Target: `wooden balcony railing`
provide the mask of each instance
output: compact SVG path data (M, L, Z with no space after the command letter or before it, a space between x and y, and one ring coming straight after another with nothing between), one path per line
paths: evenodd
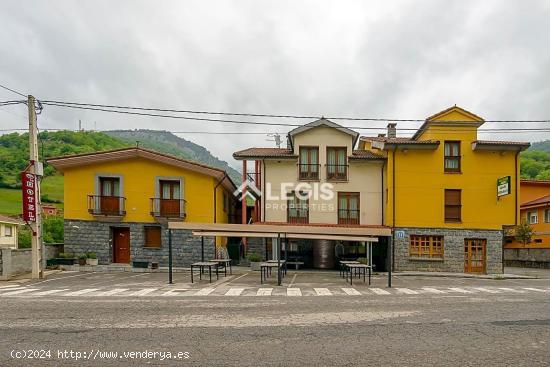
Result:
M347 181L348 179L348 165L346 164L327 164L326 167L326 180L341 181Z
M116 216L123 216L126 214L125 207L125 197L117 196L92 195L88 195L88 212L93 215Z
M151 198L151 215L155 217L172 218L186 218L186 201L182 199L173 199Z
M359 225L360 223L360 211L358 210L338 209L338 224L346 224Z
M307 164L299 163L297 164L298 168L298 179L300 180L304 180L308 181L309 180L314 181L319 180L319 178L320 164Z

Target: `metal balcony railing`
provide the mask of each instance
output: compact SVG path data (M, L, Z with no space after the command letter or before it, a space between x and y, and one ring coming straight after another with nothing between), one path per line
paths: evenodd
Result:
M125 206L126 197L116 196L92 195L88 195L88 212L93 215L116 216L122 216L126 215Z
M186 218L186 201L182 199L171 199L155 198L151 198L151 215L155 217L172 218Z
M298 176L299 180L319 180L319 178L320 164L309 164L299 163L297 164L298 168Z
M359 210L339 209L338 212L338 224L351 224L356 225L360 224L360 212Z
M326 167L326 180L341 181L347 181L348 177L348 165L346 164L327 164Z

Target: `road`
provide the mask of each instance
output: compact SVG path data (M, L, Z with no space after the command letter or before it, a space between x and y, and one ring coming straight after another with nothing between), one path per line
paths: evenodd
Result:
M161 274L69 274L60 275L46 281L7 287L0 285L0 303L3 315L0 321L0 365L15 366L167 366L171 365L214 366L282 366L291 365L314 366L356 365L365 366L550 366L550 279L513 280L459 279L420 277L396 277L392 290L384 287L384 277L375 277L372 287L358 282L351 286L334 274L288 274L282 288L272 283L260 286L253 274L234 275L210 284L206 281L190 284L184 274L176 275L176 285L168 286ZM47 351L33 359L20 358L24 351ZM299 296L288 289L300 289Z

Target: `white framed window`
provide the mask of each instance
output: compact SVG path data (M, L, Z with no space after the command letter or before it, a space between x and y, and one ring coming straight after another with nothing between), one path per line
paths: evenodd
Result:
M527 220L529 224L537 224L538 222L538 212L536 211L529 211L531 212L527 212Z
M4 235L7 237L12 237L13 235L13 227L8 225L6 226L4 226Z
M550 209L545 209L544 212L544 221L545 223L549 223L550 221Z

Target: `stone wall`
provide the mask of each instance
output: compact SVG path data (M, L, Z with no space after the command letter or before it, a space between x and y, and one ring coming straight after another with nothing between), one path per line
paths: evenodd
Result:
M20 274L32 271L32 253L31 249L13 249L11 252L11 274L13 275Z
M160 266L168 266L168 230L166 224L158 224L162 229L162 246L158 248L150 248L144 247L144 226L152 223L122 223L76 220L65 220L64 227L65 231L64 252L73 253L76 257L87 252L96 252L100 264L108 264L112 262L112 227L125 227L130 229L130 247L131 261L151 261L158 262ZM201 261L201 239L187 230L172 230L173 267L188 267L192 262ZM215 250L214 237L204 237L204 254L205 260L214 258Z
M48 259L47 260L59 257L59 253L64 252L64 250L63 243L57 243L53 244L47 244L43 247L45 247L45 259Z
M550 248L540 248L536 249L522 248L517 249L504 249L504 255L505 265L508 266L530 267L535 268L550 268Z
M395 238L394 251L394 262L396 271L428 271L451 272L464 272L464 239L469 238L479 238L487 240L486 257L486 270L487 274L502 274L502 231L494 230L476 230L429 228L396 228L396 231L405 231L405 238ZM409 235L440 235L444 236L444 255L443 259L424 259L414 258L409 256Z
M0 248L0 280L5 280L6 278L3 272L4 269L3 264L3 252Z

